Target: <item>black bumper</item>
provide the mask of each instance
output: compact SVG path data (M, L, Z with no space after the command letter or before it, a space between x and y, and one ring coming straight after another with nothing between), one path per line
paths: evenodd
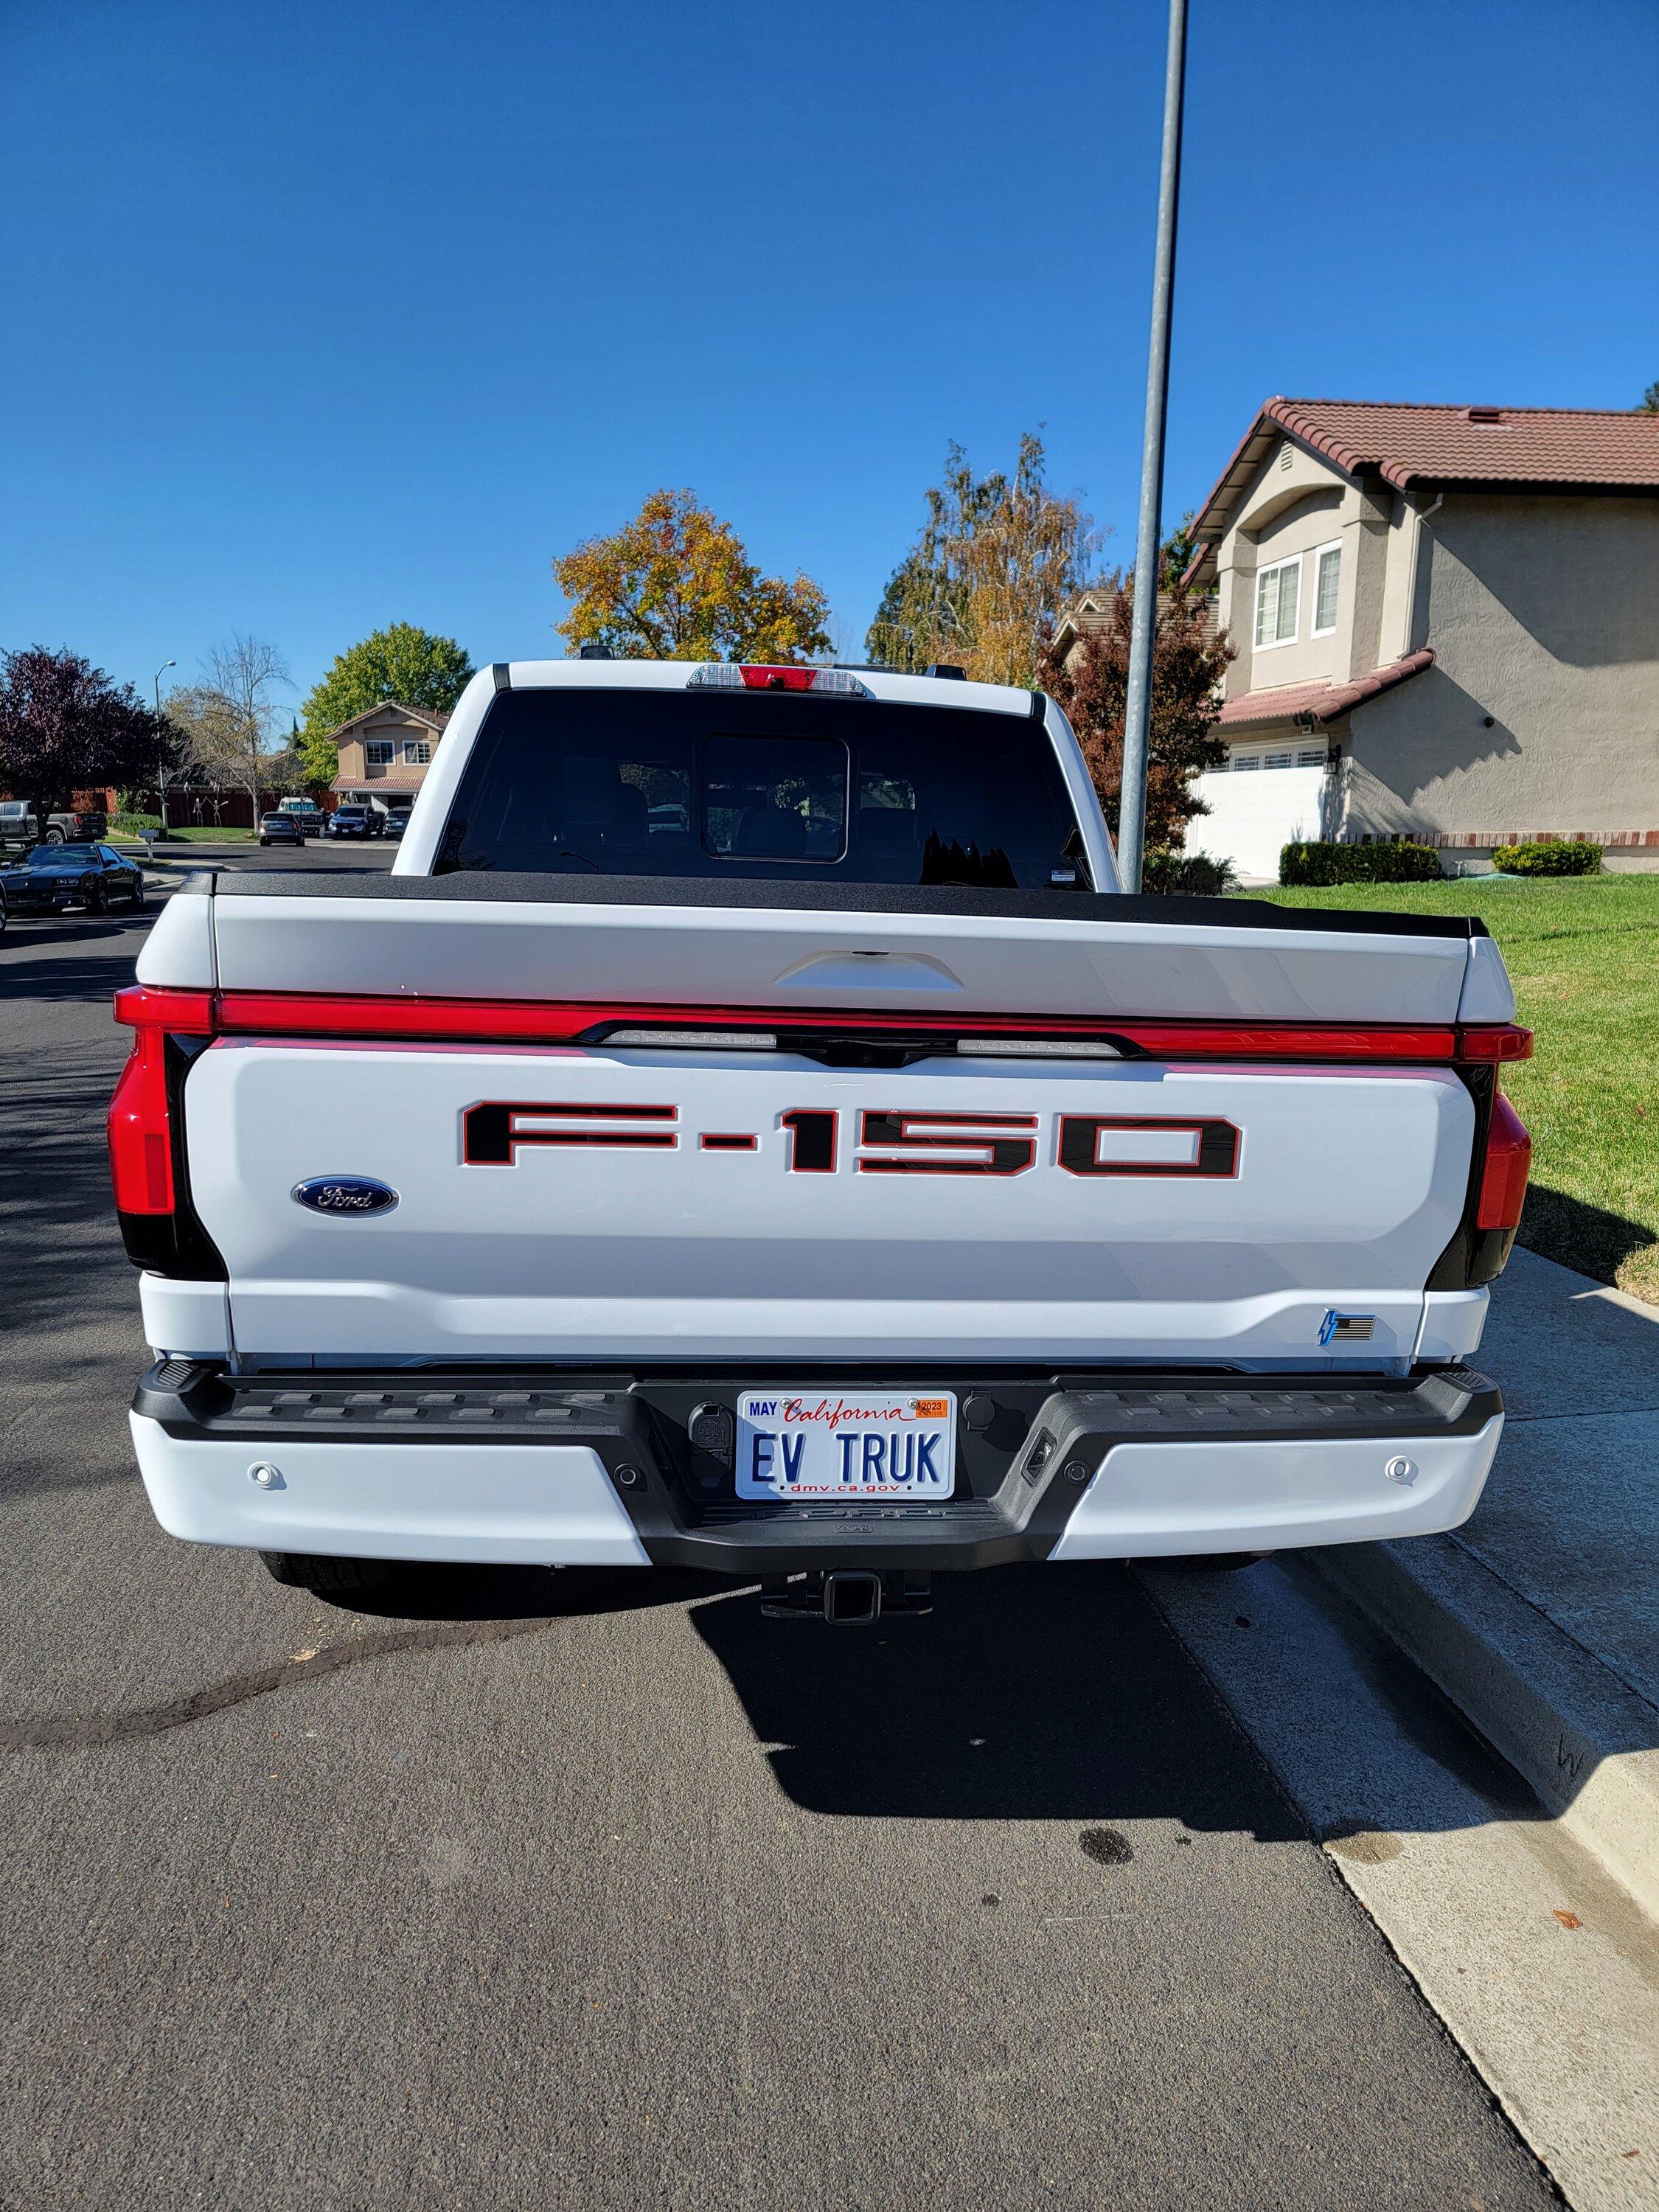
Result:
M844 1387L867 1379L958 1395L957 1495L941 1504L750 1501L737 1498L730 1455L719 1449L720 1411L732 1413L738 1392L777 1379L800 1385L816 1379L797 1365L774 1379L759 1364L731 1374L583 1375L547 1370L333 1371L231 1376L211 1365L174 1359L157 1362L139 1382L133 1408L180 1440L234 1438L257 1448L291 1440L495 1445L554 1443L591 1449L600 1457L653 1564L754 1577L826 1569L963 1571L1049 1556L1092 1472L1113 1445L1131 1440L1176 1443L1227 1437L1259 1443L1474 1435L1503 1410L1498 1389L1485 1376L1457 1366L1401 1378L1367 1374L1273 1376L928 1370L915 1376L840 1368L824 1381Z

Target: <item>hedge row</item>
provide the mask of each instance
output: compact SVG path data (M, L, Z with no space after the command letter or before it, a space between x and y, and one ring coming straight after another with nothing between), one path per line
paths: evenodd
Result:
M1176 854L1165 851L1150 851L1144 855L1142 888L1148 893L1208 896L1220 896L1237 888L1237 871L1230 860L1200 854Z
M1547 838L1495 849L1492 856L1495 868L1502 873L1526 876L1572 876L1600 873L1602 866L1603 848L1594 843Z
M1404 843L1348 844L1328 841L1289 843L1280 851L1279 881L1282 885L1322 886L1355 883L1439 880L1443 873L1436 849L1425 846Z

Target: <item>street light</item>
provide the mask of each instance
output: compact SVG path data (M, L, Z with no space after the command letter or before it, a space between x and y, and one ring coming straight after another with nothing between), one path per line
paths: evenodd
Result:
M166 813L167 800L166 787L166 769L163 757L158 753L158 797L160 804L161 833L164 838L167 828ZM159 726L161 719L160 704L159 684L161 674L177 665L176 659L169 658L155 674L153 684L156 719Z
M1152 666L1156 618L1173 278L1179 189L1187 0L1170 0L1161 169L1130 655L1127 677L1118 848L1119 874L1125 891L1139 892L1142 880Z

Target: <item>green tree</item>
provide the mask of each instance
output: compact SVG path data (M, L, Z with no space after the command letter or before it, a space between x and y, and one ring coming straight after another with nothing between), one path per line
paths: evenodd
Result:
M762 574L730 525L698 503L693 490L663 489L647 497L638 514L612 536L591 538L552 562L554 578L571 605L568 615L553 627L574 647L599 644L623 657L790 664L823 655L830 649L827 599L817 583L799 571L793 581Z
M942 482L926 492L927 514L915 543L890 577L866 640L870 659L910 672L939 661L963 665L970 678L1025 686L1034 684L1041 634L1083 582L1102 538L1074 497L1056 495L1048 488L1042 438L1030 432L1021 438L1015 471L976 477L963 448L953 441L948 447Z
M1638 410L1659 414L1659 381L1656 381L1647 387Z
M1236 652L1224 633L1216 630L1209 601L1177 587L1160 593L1153 644L1146 839L1147 853L1173 850L1181 844L1188 821L1208 811L1191 788L1194 775L1222 765L1227 749L1215 734L1222 676ZM1132 575L1108 578L1102 595L1109 594L1107 618L1062 656L1051 635L1043 641L1038 670L1040 684L1065 709L1083 748L1108 821L1115 837L1118 825L1133 591Z
M304 702L300 744L307 781L327 784L337 772L337 751L329 733L356 715L391 701L434 712L451 710L474 671L465 650L453 639L429 633L412 623L394 623L373 634L337 657Z

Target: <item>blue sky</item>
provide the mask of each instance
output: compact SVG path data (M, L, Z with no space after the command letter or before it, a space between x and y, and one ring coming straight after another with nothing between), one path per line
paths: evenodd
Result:
M621 521L653 487L687 483L738 526L758 560L820 579L854 659L884 578L913 534L949 437L984 468L1010 460L1021 428L1043 422L1055 484L1080 491L1127 558L1136 499L1164 36L1161 0L792 0L792 5L563 4L11 0L0 10L6 338L0 353L0 644L68 643L142 688L169 655L185 674L232 628L273 639L305 690L355 638L395 618L456 634L477 660L557 652L550 556ZM1659 374L1654 144L1659 121L1659 9L1650 1L1413 0L1194 0L1166 512L1195 503L1268 393L1624 407Z

